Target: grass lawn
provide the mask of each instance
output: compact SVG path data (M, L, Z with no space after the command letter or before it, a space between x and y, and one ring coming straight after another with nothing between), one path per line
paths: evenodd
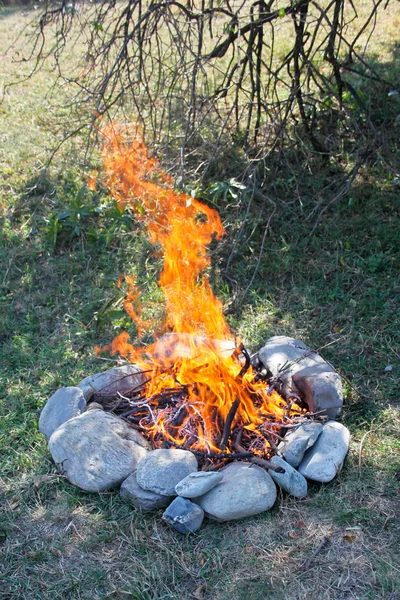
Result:
M161 513L144 514L125 504L117 493L85 494L58 475L37 425L40 410L57 387L77 384L86 375L116 365L94 355L93 345L106 343L131 322L121 309L121 293L116 284L120 273L136 273L144 288L144 303L150 313L159 310L161 302L156 280L160 266L144 233L129 213L121 214L104 192L94 193L85 186L90 169L81 165L82 139L73 138L59 151L50 170L44 166L62 126L60 119L66 111L63 89L50 97L45 94L53 75L50 69L17 86L4 88L14 74L28 68L6 56L0 63L0 549L0 599L71 599L195 600L400 599L400 326L400 185L379 166L372 164L359 173L349 196L330 207L309 239L312 223L302 205L293 203L293 184L284 180L277 183L277 208L259 261L260 235L256 233L232 252L232 239L244 217L245 205L231 212L225 208L215 187L203 191L208 201L220 207L229 236L215 252L211 278L218 295L225 301L230 325L254 352L273 334L295 335L316 349L336 341L321 352L344 376L345 398L343 421L352 433L350 452L340 475L328 485L311 485L308 497L300 502L282 494L274 509L255 518L223 524L207 521L197 534L186 538L174 532L160 519ZM12 10L0 13L0 55L26 17ZM256 277L240 304L232 302L234 292L245 288L258 264ZM306 188L310 203L324 176L320 176ZM230 276L236 283L229 286L222 272L231 253ZM307 564L325 536L329 539L319 553Z

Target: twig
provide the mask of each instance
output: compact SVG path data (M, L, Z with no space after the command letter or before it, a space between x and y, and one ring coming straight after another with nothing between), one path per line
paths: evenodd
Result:
M209 453L204 451L188 448L189 451L196 455L203 457L207 459L230 459L234 460L239 459L247 459L253 457L253 453L249 451L238 452L234 453L227 453L223 452L219 453ZM178 449L185 447L172 441L168 440L166 443Z
M328 543L330 538L328 537L330 536L325 536L313 553L305 562L302 566L302 570L306 570L309 569L312 563L316 557L321 551Z
M321 218L328 208L341 199L347 195L357 175L361 165L361 161L360 157L357 157L355 164L353 168L350 172L348 176L347 181L343 188L320 210L315 221L310 233L307 238L305 247L306 249L313 235L319 224Z
M250 367L251 365L251 359L249 354L243 344L241 344L240 349L243 354L245 357L245 364L242 368L238 375L238 379L242 379Z
M230 434L231 426L236 414L238 408L240 403L238 397L232 404L227 416L224 427L220 447L221 450L225 450L228 440Z
M267 469L271 469L276 472L281 473L285 473L285 469L274 464L269 461L253 455L250 461L252 463ZM240 444L243 431L243 427L239 431L235 440L233 443L233 447L240 453L246 452L245 448Z
M278 449L277 450L277 446L269 433L260 429L262 435L266 440L269 444L273 452L276 453ZM281 438L278 436L281 441L284 438Z

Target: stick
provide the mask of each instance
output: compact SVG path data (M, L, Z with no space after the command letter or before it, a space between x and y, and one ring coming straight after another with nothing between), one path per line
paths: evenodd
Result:
M276 453L277 451L277 447L270 434L260 429L262 435L267 441L270 444L272 451ZM284 438L280 438L278 439L282 439Z
M182 404L180 407L173 417L168 425L170 427L175 428L179 428L182 424L185 419L188 415L188 411L186 407Z
M237 411L240 402L238 397L232 404L230 409L224 426L223 433L220 445L220 450L225 450L228 440L230 434L231 426Z
M307 569L309 568L316 557L324 547L328 544L329 540L329 536L325 536L311 556L306 560L302 567L302 569L308 570Z
M238 375L238 379L242 379L243 377L250 367L251 363L251 359L249 354L243 344L240 344L240 349L242 353L245 357L246 362L245 363Z
M272 469L274 471L281 474L285 473L285 469L279 466L275 465L270 461L260 458L262 457L257 457L253 454L250 462L264 468ZM243 427L238 433L237 437L233 444L234 448L239 452L246 452L245 448L240 444L243 431Z
M270 469L277 473L283 474L286 472L285 469L272 463L271 461L264 459L260 458L262 457L253 456L253 457L250 462L259 466L263 468Z
M218 453L209 453L205 451L196 450L188 448L187 449L191 452L196 455L203 456L201 457L212 459L242 459L251 458L254 456L252 452L246 451L234 453L223 453L225 452ZM178 444L169 440L165 443L167 443L171 446L178 448L179 449L186 447Z
M244 452L228 453L220 452L222 453L208 453L196 450L190 449L190 453L191 452L197 455L202 456L205 458L214 459L230 459L235 460L252 458L254 453L245 451Z

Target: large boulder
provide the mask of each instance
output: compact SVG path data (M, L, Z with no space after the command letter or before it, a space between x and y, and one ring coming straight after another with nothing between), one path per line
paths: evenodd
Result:
M176 496L175 486L192 472L197 471L198 465L196 457L189 451L178 449L157 449L148 453L144 459L139 464L137 472L137 482L143 489L151 491L161 495L170 496Z
M276 336L269 339L266 344L258 353L259 359L273 377L279 377L282 382L281 392L286 398L292 393L300 395L306 403L310 412L319 412L328 416L333 419L339 417L343 403L343 391L340 376L320 355L313 351L301 341L287 336Z
M150 448L148 442L135 430L128 427L127 423L115 416L100 410L94 410L83 414L68 421L55 430L49 440L49 449L55 462L62 473L66 475L70 482L87 491L99 492L118 487L137 467Z
M263 468L241 462L233 462L221 470L223 477L222 482L202 496L193 500L204 510L207 516L219 521L225 521L241 519L250 516L256 515L271 508L276 500L276 487L270 475Z
M58 390L51 396L42 410L39 420L39 431L45 435L48 440L53 432L61 425L67 421L82 414L86 409L86 402L83 394L80 388L71 386L62 388Z
M346 455L348 451L350 439L350 432L345 426L338 422L334 421L329 421L324 426L322 432L315 443L306 453L298 469L301 474L308 479L320 482L328 482L332 480L341 469Z
M135 388L143 384L146 380L146 375L138 365L134 364L129 364L114 368L103 372L88 376L77 385L82 391L87 402L93 397L96 399L106 399L114 397L119 393L123 395L129 392Z

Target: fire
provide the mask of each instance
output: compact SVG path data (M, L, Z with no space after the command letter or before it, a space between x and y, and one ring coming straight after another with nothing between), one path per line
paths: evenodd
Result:
M156 445L166 442L209 453L230 452L234 450L226 435L240 426L240 438L244 432L250 441L252 452L268 455L270 447L267 433L263 428L268 418L279 423L289 417L290 409L276 392L268 393L265 382L256 380L248 355L241 344L232 342L233 337L223 314L222 304L214 294L206 274L210 261L206 250L213 238L220 239L224 232L219 213L187 194L174 191L172 179L163 172L155 158L151 158L140 135L136 134L130 140L128 130L111 126L105 132L103 154L107 186L121 208L130 206L137 218L145 224L152 243L161 248L165 260L159 282L165 297L165 320L157 327L153 324L153 329L167 334L150 346L137 348L131 344L127 333L123 332L106 347L113 354L117 353L140 365L148 377L144 392L132 402L141 427L152 437ZM126 277L129 288L123 307L136 323L139 336L151 325L141 317L140 295L133 278ZM292 410L300 408L292 404Z

